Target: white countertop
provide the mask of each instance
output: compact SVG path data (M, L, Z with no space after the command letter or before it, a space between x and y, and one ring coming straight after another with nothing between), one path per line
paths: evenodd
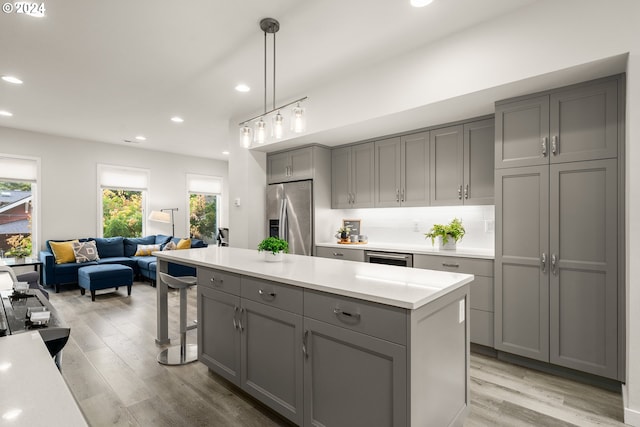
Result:
M178 263L185 263L196 266L208 267L305 288L312 289L408 309L416 309L472 281L474 275L374 264L297 255L285 254L283 262L265 262L263 254L255 250L211 246L207 248L154 252L159 259Z
M88 426L75 400L55 364L38 332L27 332L0 338L0 426L62 426L67 427Z
M372 250L409 253L431 255L460 257L488 259L494 260L495 253L493 249L475 248L470 248L459 246L454 250L441 250L436 246L432 246L429 240L425 245L381 243L371 242L364 244L338 244L337 242L319 243L315 245L320 247L343 248L365 250Z

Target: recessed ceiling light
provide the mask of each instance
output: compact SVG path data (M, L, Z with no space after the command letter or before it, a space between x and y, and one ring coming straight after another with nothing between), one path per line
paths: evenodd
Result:
M175 116L171 118L171 121L178 123L180 123L184 122L184 119L180 118L182 117Z
M0 116L3 116L10 117L14 115L10 112L4 110L0 110Z
M241 92L246 92L250 91L250 87L248 85L241 83L235 87L235 88L236 91Z
M139 135L135 137L135 139L141 141L145 141L147 138L145 136Z
M231 152L224 150L226 151L222 151L222 154L225 155L229 155L230 153Z
M412 6L417 8L426 6L430 4L434 0L410 0L410 3Z
M23 81L16 77L12 76L2 76L2 80L3 80L9 83L16 84L23 84Z

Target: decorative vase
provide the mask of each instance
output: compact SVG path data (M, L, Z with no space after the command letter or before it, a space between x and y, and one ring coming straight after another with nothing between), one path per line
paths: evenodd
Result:
M263 253L264 258L266 262L281 262L283 259L283 252L279 252L275 253L268 251L264 251Z
M441 236L438 237L438 241L439 249L442 250L455 250L456 248L456 241L453 237L449 236L448 237L446 245L445 243L444 245L443 240Z
M25 257L15 257L15 264L24 264L25 262Z

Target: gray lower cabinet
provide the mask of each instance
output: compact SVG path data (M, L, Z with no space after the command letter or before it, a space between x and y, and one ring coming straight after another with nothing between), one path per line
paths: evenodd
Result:
M364 262L364 250L360 249L339 248L325 247L316 247L316 256L320 257L338 259L354 261Z
M620 82L618 77L597 80L532 96L496 102L496 121L495 160L496 168L507 168L610 158L617 157L618 138L618 93Z
M415 268L419 268L469 274L476 276L470 286L470 342L490 347L494 347L494 261L489 259L481 259L432 255L414 254L413 262Z
M616 159L609 159L500 170L496 170L496 225L495 347L500 350L613 379L620 379L618 369L618 228L618 179Z
M374 143L365 143L332 150L332 208L366 208L374 206Z

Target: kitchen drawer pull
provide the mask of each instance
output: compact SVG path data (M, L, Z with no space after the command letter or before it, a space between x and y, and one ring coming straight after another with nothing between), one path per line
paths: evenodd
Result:
M553 155L557 155L559 152L558 142L558 138L557 136L553 136L552 138L551 149Z
M398 189L396 189L396 202L400 202L400 190Z
M272 298L274 298L276 297L276 293L272 291L270 292L265 291L261 289L258 290L259 295L264 296L262 297L268 296Z
M239 328L241 332L244 330L244 327L242 323L242 316L245 311L245 310L244 306L243 308L240 308L239 320L238 321Z
M547 156L547 151L548 137L543 137L542 140L541 144L542 152L542 156L545 157Z
M465 199L469 199L469 184L466 184L465 187L464 193L464 197Z
M307 345L308 345L308 340L309 330L305 330L305 332L303 336L303 340L302 349L305 359L309 357Z
M234 328L234 329L238 329L238 323L236 319L238 310L238 308L236 305L234 308L234 312L233 316L232 321Z
M358 313L352 313L341 310L343 309L338 308L334 308L333 313L337 316L344 316L351 319L358 321L361 319L361 315Z
M458 199L461 200L462 200L462 186L461 184L458 188Z
M344 255L343 253L333 252L333 256L339 257L343 257Z
M216 285L216 281L215 277L212 277L210 280L212 284ZM218 279L217 281L221 284L223 283L223 279Z
M458 268L459 266L459 264L447 263L442 263L443 266L446 267Z

